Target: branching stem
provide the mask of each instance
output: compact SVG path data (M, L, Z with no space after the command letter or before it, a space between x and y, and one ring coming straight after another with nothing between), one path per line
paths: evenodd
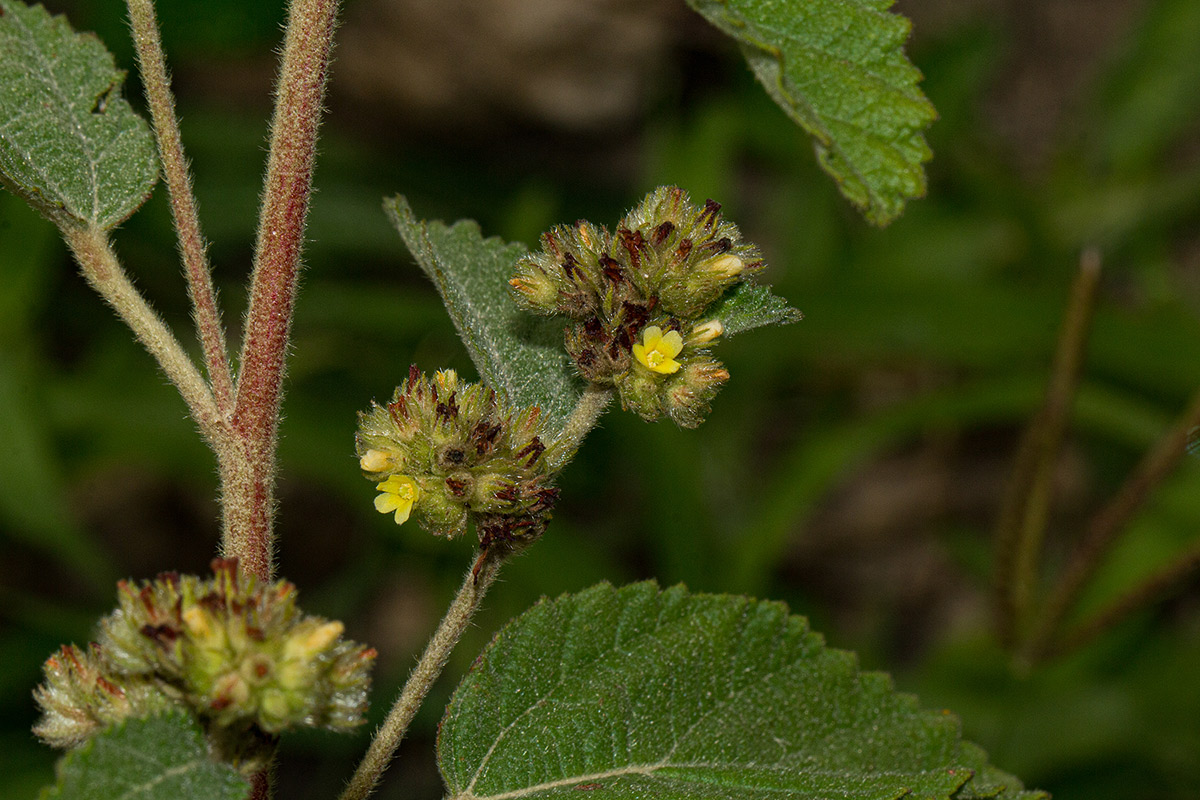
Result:
M131 282L112 249L106 232L97 229L64 227L61 232L88 282L116 312L155 359L167 376L178 389L203 434L216 448L225 439L226 431L214 397L203 377L170 330Z
M480 563L466 574L460 590L435 632L384 722L378 731L350 783L341 795L340 800L362 800L372 792L395 753L409 725L429 690L442 671L452 651L476 612L486 592L497 576L505 557L497 548L485 552Z
M204 241L201 232L188 164L182 146L181 136L154 7L153 0L127 0L139 66L152 119L191 301L193 314L216 404L223 417L231 416L233 408L233 381L224 333Z

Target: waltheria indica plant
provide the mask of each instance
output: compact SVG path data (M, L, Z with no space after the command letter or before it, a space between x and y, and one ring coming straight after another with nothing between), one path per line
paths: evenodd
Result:
M147 126L120 96L122 76L101 44L36 6L0 0L0 179L58 227L89 282L127 323L178 389L218 462L223 527L212 577L171 574L118 584L117 608L98 623L95 643L65 646L46 661L36 735L67 752L49 798L264 798L270 795L270 765L278 738L298 726L349 730L363 722L374 650L342 639L343 624L302 614L294 585L272 576L276 430L317 137L338 3L334 0L294 0L290 3L241 353L236 371L228 353L151 0L127 0L151 124ZM476 225L421 223L401 197L386 202L386 211L445 301L482 379L472 384L448 369L427 377L412 368L390 400L362 414L356 449L362 471L375 486L376 510L450 538L474 530L480 545L460 590L344 792L344 800L370 795L422 700L506 559L545 535L557 494L555 480L612 400L650 422L666 417L685 429L701 425L720 386L737 375L712 355L721 339L758 327L800 318L765 286L748 281L765 263L712 199L695 205L680 188L653 191L611 230L585 221L546 232L539 253L481 236ZM694 594L644 583L618 589L604 585L540 604L504 629L457 689L440 729L439 762L450 798L574 797L579 789L607 797L828 797L1015 798L1033 796L960 737L954 718L922 711L880 675L859 672L851 655L830 649L781 605L738 597ZM887 223L924 190L925 128L934 115L902 50L909 24L867 0L690 0L697 11L738 40L769 94L814 138L819 161L872 223ZM107 233L141 206L161 173L170 199L202 353L198 366L127 278ZM553 336L519 334L511 323L524 313L559 319Z

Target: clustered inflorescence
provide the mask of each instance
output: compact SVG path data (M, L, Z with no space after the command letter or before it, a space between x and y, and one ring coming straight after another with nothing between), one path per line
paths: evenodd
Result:
M756 247L743 241L736 225L722 218L719 204L708 199L702 207L693 206L684 190L668 186L655 191L621 221L615 234L585 221L556 228L542 236L542 251L522 258L510 283L521 306L541 315L564 315L574 322L566 330L566 347L582 376L592 383L616 387L623 405L651 422L665 415L687 429L701 424L711 401L730 373L710 353L710 345L725 331L720 321L710 316L713 304L747 275L764 266Z
M119 608L101 621L99 641L84 649L66 645L44 664L46 680L34 693L44 713L33 732L53 747L74 747L113 722L179 707L191 710L204 723L214 754L249 773L263 767L276 734L293 727L353 728L363 722L375 650L343 639L343 623L303 615L296 605L296 588L285 580L265 585L238 570L236 559L215 560L211 579L166 572L149 582L119 584Z
M512 409L490 388L461 381L453 370L439 371L431 381L412 367L406 382L397 389L391 402L361 414L357 441L361 470L377 484L376 508L382 513L394 513L397 524L405 522L412 513L428 530L449 537L461 535L472 521L485 549L494 545L514 548L539 538L547 525L558 490L551 485L554 461L538 408Z

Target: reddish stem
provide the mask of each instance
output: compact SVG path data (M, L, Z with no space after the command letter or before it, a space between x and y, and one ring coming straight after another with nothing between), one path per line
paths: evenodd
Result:
M244 460L225 496L225 554L238 556L245 569L269 580L271 569L276 438L286 353L300 264L319 124L338 5L337 0L296 0L291 5L278 90L259 229L233 421L240 449L224 461Z

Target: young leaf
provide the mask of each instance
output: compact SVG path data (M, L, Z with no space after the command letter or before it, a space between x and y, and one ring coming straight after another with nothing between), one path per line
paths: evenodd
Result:
M433 281L482 379L494 390L504 393L512 404L539 407L554 429L561 429L581 395L568 356L562 344L561 322L534 318L520 311L507 292L515 261L527 251L520 243L505 243L497 238L484 239L476 222L463 220L449 227L439 221L425 222L417 220L404 196L385 201L385 210L424 272Z
M246 796L249 787L235 770L210 758L199 728L188 715L178 712L146 718L133 718L98 735L65 756L59 763L57 784L43 790L40 800L178 800L185 797L212 800L240 800Z
M936 118L936 112L917 86L921 76L902 51L911 26L907 19L887 11L894 0L688 0L689 4L719 29L739 42L750 66L771 97L814 139L820 164L838 183L843 194L874 224L884 225L900 214L907 199L924 196L926 183L922 164L932 156L921 132Z
M724 337L768 325L793 323L802 319L804 314L788 305L786 300L772 293L769 287L744 281L725 295L705 313L722 322Z
M887 675L859 672L853 655L827 648L801 617L791 616L781 604L725 595L694 595L679 587L661 591L651 582L616 589L606 584L539 604L506 627L488 647L456 691L439 730L439 764L451 798L579 798L586 789L590 797L787 798L791 800L913 798L1019 797L1020 782L988 767L978 748L961 741L956 717L920 710L913 697L895 692Z
M15 0L0 0L0 182L60 227L73 226L112 228L132 214L148 197L157 177L158 163L154 141L146 122L136 115L119 92L125 74L116 68L112 56L94 35L74 33L63 17L52 17L42 6L28 6Z

